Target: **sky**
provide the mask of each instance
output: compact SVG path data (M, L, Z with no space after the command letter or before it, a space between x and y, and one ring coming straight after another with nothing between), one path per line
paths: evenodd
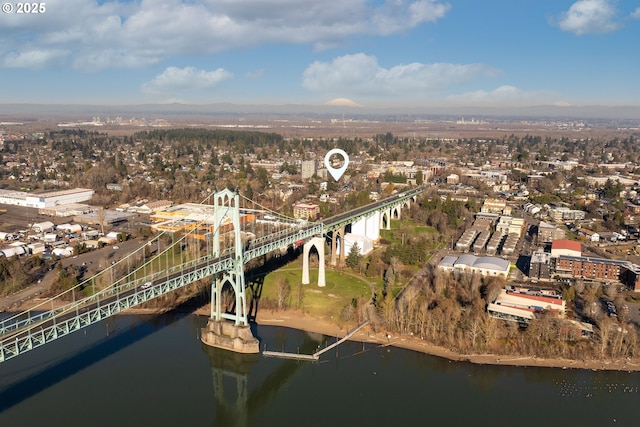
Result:
M3 0L0 16L0 103L91 104L191 103L284 104L322 105L328 102L349 102L367 107L585 105L640 105L640 0L209 0L143 0L137 1L45 0L37 13L17 13L17 1Z

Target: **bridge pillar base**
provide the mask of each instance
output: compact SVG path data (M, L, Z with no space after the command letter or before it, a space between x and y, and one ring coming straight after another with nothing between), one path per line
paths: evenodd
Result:
M222 320L222 321L210 318L206 327L201 329L201 341L205 344L214 347L220 348L239 353L259 353L259 341L253 336L249 326L236 325L230 322Z

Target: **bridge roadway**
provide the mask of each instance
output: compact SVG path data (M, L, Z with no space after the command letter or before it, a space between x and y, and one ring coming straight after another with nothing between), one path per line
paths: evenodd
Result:
M0 363L36 348L128 309L194 282L232 269L235 262L235 254L229 251L217 257L210 255L167 269L164 276L156 275L134 280L121 284L115 284L93 295L57 308L35 314L28 312L28 318L16 319L11 323L4 321L0 324ZM316 235L322 235L374 212L400 204L420 193L423 189L419 188L328 218L322 223L311 223L286 232L262 237L249 242L243 253L243 263L270 252ZM151 282L150 286L143 289L142 284Z
M406 202L424 191L424 187L419 187L392 196L384 199L328 218L323 220L324 228L323 232L326 234L328 232L333 231L345 225L356 221L361 218L366 217L374 212L384 210Z

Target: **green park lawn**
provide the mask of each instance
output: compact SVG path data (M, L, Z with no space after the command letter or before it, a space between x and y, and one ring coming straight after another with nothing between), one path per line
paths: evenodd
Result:
M346 305L350 304L354 298L363 297L367 302L371 296L371 288L367 282L347 271L339 271L325 268L326 287L318 287L317 283L318 269L311 267L310 272L310 285L301 285L302 269L297 263L293 263L288 266L268 274L265 278L261 298L276 301L276 289L278 281L286 280L290 287L289 307L296 308L298 289L300 285L303 289L302 307L304 311L316 316L328 319L339 319L342 311Z

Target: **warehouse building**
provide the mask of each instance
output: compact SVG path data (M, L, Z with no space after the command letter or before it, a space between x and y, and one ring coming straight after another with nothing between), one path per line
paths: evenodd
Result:
M440 270L456 273L463 273L480 274L481 276L500 277L507 278L510 268L510 262L501 258L493 257L478 257L470 254L466 254L459 257L445 256L439 265Z
M38 193L30 193L18 191L4 190L0 190L0 204L5 204L29 207L43 209L65 204L78 203L90 200L93 196L95 190L80 188Z

